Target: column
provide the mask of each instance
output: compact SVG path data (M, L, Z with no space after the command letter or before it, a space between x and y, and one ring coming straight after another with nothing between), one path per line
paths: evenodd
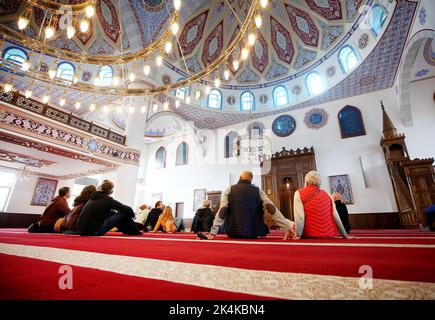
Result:
M140 163L143 163L144 156L143 152L145 148L144 137L146 122L146 112L142 113L142 107L145 106L148 108L148 97L130 97L134 100L126 107L128 114L125 132L126 136L126 146L137 150L141 152ZM138 165L126 164L119 167L117 173L117 177L115 183L115 187L114 198L123 203L130 206L135 210L135 198L138 188L139 173L140 166ZM129 110L134 106L134 111Z

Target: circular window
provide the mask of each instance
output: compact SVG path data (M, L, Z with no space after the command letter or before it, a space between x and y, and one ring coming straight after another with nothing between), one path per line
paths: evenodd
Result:
M275 134L280 137L286 137L293 133L296 127L296 122L294 118L292 116L288 115L281 115L275 119L272 125L272 129Z

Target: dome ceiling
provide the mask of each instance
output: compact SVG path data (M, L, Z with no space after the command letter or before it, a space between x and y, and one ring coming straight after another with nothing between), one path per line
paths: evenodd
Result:
M257 40L248 59L242 63L238 70L234 70L231 57L227 66L232 74L230 84L257 84L276 80L285 77L294 77L308 66L325 57L332 48L344 38L358 17L358 8L365 0L272 0L267 15L263 13L263 23L257 34ZM180 45L190 72L197 72L215 60L222 52L240 30L239 18L242 22L249 7L250 1L232 0L228 1L234 10L234 13L225 1L206 1L185 23L179 37ZM170 58L173 68L181 75L185 75L186 71L180 50ZM240 53L241 48L237 48L236 56ZM223 74L224 66L219 70ZM214 78L217 74L212 74L210 78Z

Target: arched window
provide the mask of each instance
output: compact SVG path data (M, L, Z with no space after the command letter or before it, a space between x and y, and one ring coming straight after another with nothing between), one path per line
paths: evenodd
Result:
M100 82L101 86L110 86L112 85L113 75L113 68L110 66L101 66L99 70L99 74Z
M75 66L68 62L62 62L58 64L57 70L56 77L60 78L64 80L72 82L73 78L75 74Z
M248 91L246 91L241 94L240 105L240 109L243 111L255 110L255 98L252 92Z
M188 152L187 144L184 142L183 142L178 145L176 153L176 165L185 165L188 163L188 159L187 150Z
M345 73L347 73L351 70L358 64L359 58L357 54L357 53L353 47L347 45L343 47L339 51L338 55L338 59L341 66L341 67Z
M324 87L323 82L320 76L317 72L312 72L307 75L306 80L306 85L308 90L308 94L311 95L316 95L321 93L324 91Z
M283 106L289 103L288 94L286 88L283 86L278 86L274 88L273 92L273 96L274 106L276 107L280 106Z
M181 100L184 100L189 93L189 88L187 85L186 87L182 87L177 89L175 92L175 97ZM177 80L180 81L185 79L181 78Z
M372 7L370 15L370 23L372 27L373 32L377 35L379 34L387 18L387 15L385 9L383 9L380 5L376 4Z
M222 95L220 91L216 89L212 89L214 90L211 90L208 96L208 107L210 108L217 109L221 109L222 107Z
M233 156L239 157L240 155L240 138L239 136L236 132L232 131L225 136L225 158L235 157Z
M28 56L26 52L23 50L17 47L10 47L6 49L5 49L3 53L3 58L6 60L13 62L18 65L22 67L23 62L27 60L28 60Z
M346 138L364 135L366 134L361 112L358 108L353 106L347 105L339 111L338 116L341 134L342 138Z
M166 164L166 150L164 147L160 147L156 152L155 157L155 167L158 169L165 168Z

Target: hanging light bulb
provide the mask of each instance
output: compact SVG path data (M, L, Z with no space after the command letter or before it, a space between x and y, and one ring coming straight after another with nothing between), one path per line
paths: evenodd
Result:
M32 14L32 9L30 6L26 11L23 16L20 16L17 23L18 25L19 30L24 30L28 25L30 20L31 12Z
M176 35L178 33L179 29L179 24L176 22L174 22L171 27L171 28L173 35Z
M76 109L78 110L81 106L81 102L80 101L76 101L75 106Z
M201 96L201 92L199 89L195 91L195 97L198 101L199 100Z
M52 69L50 69L48 73L49 74L49 78L51 79L55 79L54 78L56 75L56 70Z
M78 83L79 79L79 75L75 74L73 77L73 83L76 84Z
M91 103L90 106L90 111L94 111L96 107L96 104L95 103Z
M27 71L30 67L30 65L29 60L28 62L27 60L23 62L22 65L22 69L23 71Z
M135 79L135 74L132 70L132 72L130 72L129 77L130 82L133 82Z
M141 108L141 112L142 114L146 112L146 106L142 106Z
M180 104L180 102L181 101L177 100L175 102L175 107L178 108L179 108Z
M181 0L174 0L174 2L173 2L175 10L179 10L181 6Z
M268 0L260 0L260 4L262 8L266 8L268 4Z
M164 110L168 110L169 106L169 104L166 100L163 105Z
M134 106L130 106L129 109L129 113L134 113L135 109Z
M186 103L186 104L190 104L191 100L190 95L185 97L187 98L185 99Z
M117 107L117 112L120 113L122 112L122 107L120 106Z
M225 80L229 80L230 74L229 70L225 70L224 72L224 76Z
M262 18L260 13L258 14L254 17L254 21L257 28L260 28L262 24Z
M208 96L209 92L210 94L211 88L208 84L205 88L205 92Z
M157 112L158 108L158 104L155 102L154 101L153 107L153 111L156 112Z
M165 46L165 51L168 55L171 51L172 49L172 42L170 41L166 41Z
M28 89L25 91L25 96L27 99L31 97L33 93L32 90Z
M218 78L216 78L214 82L216 88L219 88L221 83L221 80Z
M80 26L80 30L82 33L86 33L88 31L89 25L89 21L87 19L83 19L82 21L81 19Z
M233 67L236 72L239 68L240 64L238 60L234 60L233 63Z
M248 43L251 47L252 46L255 44L256 39L256 35L253 33L249 33L248 38Z
M242 48L241 53L241 58L242 60L246 60L249 56L249 50L246 48Z
M117 86L118 85L120 80L118 76L116 75L112 78L112 82L113 86Z
M145 64L143 68L144 73L147 77L149 75L150 71L150 66L147 64Z
M106 113L108 112L108 107L109 106L105 105L103 107L103 112Z
M95 86L100 86L101 82L101 80L99 76L97 76L94 78L94 82Z
M87 18L91 18L94 15L95 11L94 7L92 5L88 5L86 8L86 14Z
M161 66L163 61L163 59L161 55L157 55L156 60L156 62L157 66Z
M7 93L11 91L13 88L13 84L9 83L6 83L4 87L4 91Z
M43 99L42 100L44 104L47 104L49 102L50 96L48 94L44 94Z
M68 26L67 29L67 38L70 39L75 35L75 31L76 32L74 27L72 26Z
M66 101L66 98L62 97L63 98L60 98L59 102L59 106L61 106L61 107L65 105Z
M45 31L45 35L46 39L50 39L54 35L55 31L54 27L53 27L50 25L46 27L44 33Z

